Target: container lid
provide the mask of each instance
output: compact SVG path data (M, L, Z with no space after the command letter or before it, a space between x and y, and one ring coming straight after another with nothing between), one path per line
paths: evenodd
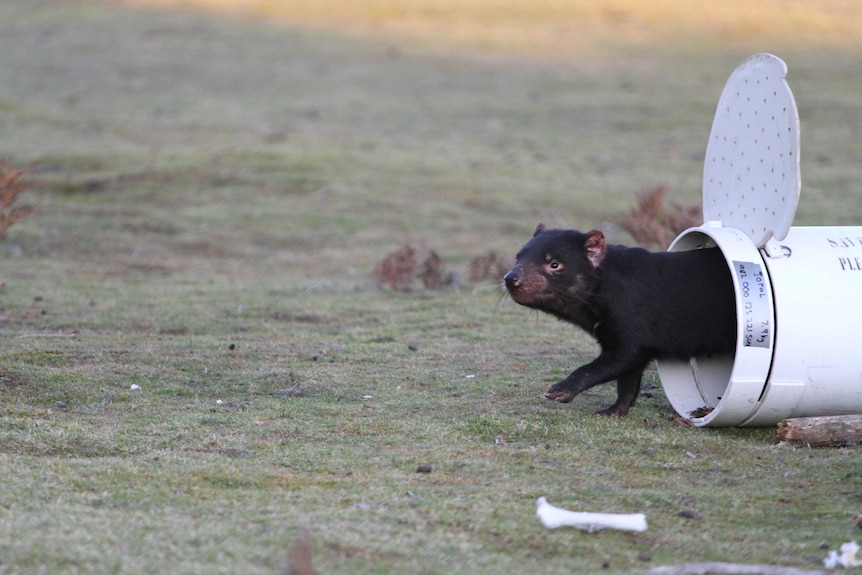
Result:
M787 67L783 60L770 54L762 53L750 57L736 68L726 84L718 104L706 152L703 182L703 214L706 222L720 222L722 226L735 228L745 233L760 249L772 238L783 240L793 221L800 193L799 144L799 117L793 96L785 79Z

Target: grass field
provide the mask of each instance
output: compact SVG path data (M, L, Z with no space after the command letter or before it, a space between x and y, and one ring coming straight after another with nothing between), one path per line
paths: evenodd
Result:
M862 58L850 32L861 17L855 3L797 3L767 31L749 27L764 20L757 7L736 17L684 12L662 19L618 2L602 14L573 18L587 3L448 2L378 3L247 3L247 10L198 10L192 2L0 1L0 158L30 170L21 200L39 209L10 228L0 255L0 573L283 573L298 532L309 531L315 567L322 573L623 573L694 561L720 560L816 568L830 546L855 539L862 471L857 450L798 450L774 445L774 429L697 429L678 426L659 386L643 397L628 418L610 421L589 415L614 399L608 385L561 406L542 399L542 391L596 351L592 341L572 328L515 306L490 281L471 288L465 280L470 259L496 249L508 262L539 221L582 228L604 226L613 240L628 240L611 222L628 214L636 191L667 184L674 203L698 203L704 147L720 91L731 70L753 50L773 50L786 59L802 120L802 197L796 224L862 225L858 183L862 178ZM373 268L388 252L408 244L437 252L462 280L458 288L400 293L374 286ZM554 504L577 510L647 513L646 533L546 531L535 518L535 499L544 495ZM567 32L567 22L594 30L588 38Z

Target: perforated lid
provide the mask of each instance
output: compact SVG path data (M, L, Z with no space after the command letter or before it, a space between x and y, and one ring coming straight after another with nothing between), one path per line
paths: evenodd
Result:
M749 58L737 67L726 84L718 104L706 152L703 182L703 213L706 221L720 221L723 226L736 228L743 232L761 249L772 237L783 240L792 224L798 202L800 189L799 152L799 117L793 96L785 79L787 68L783 60L770 54L758 54Z

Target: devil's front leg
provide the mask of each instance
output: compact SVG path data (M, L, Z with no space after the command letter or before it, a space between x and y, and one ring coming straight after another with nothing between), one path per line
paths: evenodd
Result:
M608 407L595 412L596 415L612 417L623 417L627 415L630 409L635 403L640 391L644 367L639 367L617 378L617 389L618 397L615 403Z
M624 406L625 413L633 403L639 391L641 375L646 362L641 360L638 353L624 354L611 350L603 350L601 354L593 361L573 371L568 377L549 388L544 395L548 399L563 403L570 402L580 393L594 386L614 380L618 380L618 400L616 406Z

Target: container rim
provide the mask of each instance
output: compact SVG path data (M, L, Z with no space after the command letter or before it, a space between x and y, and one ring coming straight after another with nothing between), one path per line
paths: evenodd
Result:
M737 347L732 355L694 358L690 361L662 360L657 362L659 376L668 401L677 412L696 426L739 426L758 410L769 377L775 342L775 313L772 286L763 256L751 239L742 231L715 223L708 223L703 226L686 230L677 237L667 250L674 252L713 248L721 250L733 281L737 320ZM760 302L754 309L748 285L749 277L745 275L745 269L760 273L759 280L763 282ZM768 340L762 343L752 339L752 312L758 320L768 321Z

